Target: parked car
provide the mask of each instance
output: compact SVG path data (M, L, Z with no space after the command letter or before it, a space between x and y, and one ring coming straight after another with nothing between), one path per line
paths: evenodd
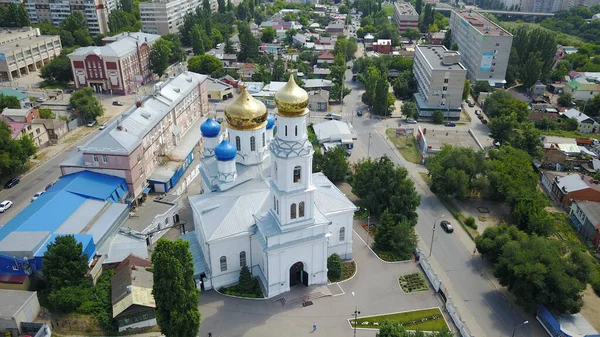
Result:
M488 124L488 121L486 119L482 119L482 123L484 124Z
M469 107L474 107L475 105L473 101L469 100L466 101Z
M76 89L68 88L70 89L67 89L63 92L69 94L74 92L75 90Z
M219 119L218 117L216 121L220 124L223 122L223 118L221 117L219 117Z
M50 188L56 183L54 182L49 183L45 188L45 192L46 191Z
M87 123L87 127L92 127L96 124L96 120L93 120Z
M104 123L99 126L99 130L104 130L106 127L107 126L106 123Z
M357 116L363 116L363 112L359 110L357 110Z
M38 199L41 195L45 193L45 191L41 191L36 193L35 193L31 200L31 202L32 202Z
M411 118L407 118L406 121L406 123L411 124L417 124L417 121L415 119Z
M6 200L1 203L0 204L0 213L3 213L11 207L12 207L13 204L12 201Z
M46 99L42 97L40 97L36 99L36 102L41 103L46 101Z
M455 127L456 125L456 124L452 122L448 122L444 125L448 127Z
M113 101L112 104L114 106L123 106L123 103L119 101Z
M481 111L479 110L475 110L475 114L478 116L481 116Z
M453 227L448 221L444 220L442 221L441 221L440 225L444 231L448 233L452 233L454 231Z
M480 120L484 119L484 116L480 114L479 116L478 114L478 117Z
M19 177L15 177L11 179L5 184L5 188L11 188L18 184L20 182L20 178Z

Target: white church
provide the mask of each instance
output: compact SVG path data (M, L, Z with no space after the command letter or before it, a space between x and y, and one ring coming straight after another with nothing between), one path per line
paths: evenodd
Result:
M275 94L276 116L268 114L265 105L253 97L243 87L239 97L227 105L225 111L226 121L221 125L210 117L201 126L202 140L204 147L201 167L203 193L189 198L194 220L196 242L190 239L194 258L195 276L201 289L207 290L237 283L241 267L245 265L249 267L254 277L258 277L267 298L289 291L291 287L327 284L327 258L335 252L344 259L352 258L352 231L353 215L357 208L323 173L312 173L313 148L307 136L308 95L291 77L286 85Z

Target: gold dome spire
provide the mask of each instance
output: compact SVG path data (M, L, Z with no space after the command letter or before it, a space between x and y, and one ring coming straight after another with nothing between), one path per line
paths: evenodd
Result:
M228 125L233 129L238 130L256 130L266 126L267 122L267 110L265 104L251 96L247 91L246 87L242 86L241 94L233 101L226 106L225 110L225 114Z
M277 106L278 114L285 117L299 117L309 113L307 108L309 101L308 93L303 89L297 85L294 79L294 75L291 73L289 79L285 86L280 89L275 95L275 102Z

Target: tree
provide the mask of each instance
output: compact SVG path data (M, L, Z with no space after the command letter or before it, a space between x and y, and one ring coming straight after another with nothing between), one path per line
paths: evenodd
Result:
M355 38L348 39L344 37L337 38L334 48L334 54L336 55L341 54L346 62L354 59L357 48L357 44Z
M202 3L202 9L205 13L209 13L211 12L211 8L210 1L208 0L203 0Z
M124 10L112 10L109 15L108 26L111 34L116 34L125 31L135 32L141 30L141 21L138 21L134 14L131 13Z
M209 54L204 54L202 55L197 55L189 58L187 62L188 62L188 70L192 72L210 75L222 69L223 67L221 60L214 56Z
M16 109L20 109L21 108L19 100L14 96L11 96L0 94L0 111L4 110L4 108Z
M419 15L420 13L421 15L422 10L423 2L422 0L416 0L415 5L415 9Z
M225 41L224 52L226 54L231 54L235 53L235 49L234 49L232 44L229 38L228 37Z
M475 96L480 96L478 95L482 92L490 92L493 90L487 81L477 81L473 87L473 91L475 94Z
M84 276L88 269L88 258L87 254L83 253L83 244L77 241L73 235L60 235L52 242L47 245L47 249L43 257L43 270L44 278L50 290L58 290L67 287L77 287L83 285L86 281Z
M459 46L456 42L452 45L451 50L455 51L458 51L459 50Z
M40 72L40 76L48 83L67 83L72 80L71 61L67 56L63 55L59 55L53 59L48 63L41 68Z
M485 153L481 151L475 151L469 148L446 145L436 155L428 159L427 166L428 170L428 174L431 178L431 190L435 193L440 195L465 199L478 192L488 184L484 181L487 179L484 174L487 168L487 163L485 160Z
M150 67L152 71L160 77L164 74L169 65L169 56L171 52L172 43L164 39L160 38L152 45L149 58L150 60Z
M82 13L78 11L72 11L71 14L66 17L60 25L60 29L65 31L74 32L79 29L85 28L87 31L87 23Z
M541 131L532 123L526 122L520 124L518 129L514 130L514 132L509 136L508 144L516 148L526 151L531 157L536 158L541 158L543 154L542 150Z
M166 34L159 39L170 42L170 50L168 60L168 64L172 64L185 60L185 54L182 48L181 40L177 34Z
M467 100L469 98L471 87L471 83L469 80L465 80L463 90L463 95L462 95L463 100Z
M530 195L537 190L538 178L534 170L531 162L532 158L526 151L504 145L498 150L490 151L490 168L488 172L488 178L490 182L490 192L488 196L495 200L512 202L520 198L525 195Z
M403 115L407 118L414 118L417 114L417 108L415 103L411 101L407 101L403 102L401 110Z
M542 74L542 68L543 64L540 60L540 52L530 53L527 56L527 57L523 63L519 73L521 81L524 87L529 89L539 80Z
M435 110L432 115L432 119L433 123L438 124L443 124L445 120L445 118L443 112L440 110Z
M328 271L327 275L329 280L336 280L340 279L342 274L343 268L343 262L340 256L339 255L335 253L328 257L327 262L327 267Z
M577 119L575 118L567 118L563 120L562 119L561 128L567 131L574 131L578 129L579 125L579 123Z
M448 29L446 32L442 41L442 45L444 45L449 51L451 48L451 29Z
M376 229L374 238L375 242L374 246L376 250L381 251L390 251L393 245L394 235L394 228L396 224L391 214L386 210L380 215L378 223L376 225Z
M272 43L276 36L276 33L274 29L270 27L267 27L262 30L261 41L267 43Z
M256 281L253 278L249 269L246 264L241 267L239 279L238 288L242 293L250 293L254 291Z
M571 93L564 93L560 94L557 100L557 103L562 106L565 107L572 107L573 105L573 97Z
M48 109L39 109L40 118L45 119L55 119L56 117L55 113L52 110Z
M586 107L586 114L589 116L594 117L600 115L600 94L597 94L587 101Z
M88 46L93 45L94 41L91 37L87 28L82 28L75 30L73 33L73 37L76 45L81 46Z
M119 9L129 13L132 13L134 7L133 0L120 0L120 7Z
M259 40L256 38L248 31L247 33L242 34L241 33L239 37L240 41L240 51L238 54L238 61L243 62L250 60L258 59L259 54Z
M225 13L227 9L226 6L226 4L224 0L217 0L218 10L219 13Z
M386 155L376 160L369 159L355 165L355 173L353 177L352 189L353 193L361 199L365 206L372 214L377 215L381 214L387 209L396 221L408 220L412 225L416 224L417 218L416 209L420 203L420 197L416 191L414 186L414 182L409 178L407 170L403 167L395 166Z
M19 27L30 26L30 23L28 15L23 5L24 4L11 3L7 3L0 7L0 21L3 27Z
M194 25L191 32L190 33L190 38L191 42L192 50L195 55L201 55L205 53L205 48L203 38L205 35L200 25L196 24L197 25Z
M493 142L498 143L501 145L505 144L509 140L513 133L518 127L519 123L516 118L515 114L508 115L504 115L492 118L489 124L490 136L495 141Z
M70 103L73 107L82 117L86 121L91 121L95 120L104 113L103 108L91 87L86 87L73 92L70 98Z
M161 238L157 243L151 258L154 268L152 293L156 303L156 319L162 333L167 337L195 337L198 333L200 322L200 313L198 309L199 294L194 281L194 271L192 255L189 250L189 243L180 239L176 241L168 241Z
M484 107L488 116L493 117L515 114L515 117L518 122L522 122L527 120L529 113L529 108L527 103L514 98L509 92L501 90L494 92L486 98Z
M344 180L349 171L349 163L346 155L346 151L344 146L338 146L324 154L324 160L321 167L321 171L333 182L340 182Z
M417 245L418 239L413 226L410 222L404 221L396 222L391 214L386 210L380 217L375 234L375 249L379 251L393 253L399 260L406 260L410 258Z
M413 28L408 28L404 33L403 31L402 36L407 38L409 39L411 43L421 37L421 34L419 30Z
M13 139L12 134L12 129L4 120L0 119L0 144L4 144L0 148L0 177L3 179L7 179L22 169L24 164L28 161L29 157L35 153L36 149L30 136L21 137L20 139ZM0 108L8 107L12 106L16 108L20 107L20 105L5 105L6 103L11 104L12 98L7 100L5 96L0 95Z
M545 210L546 202L544 195L537 191L529 195L522 196L517 200L515 200L511 209L511 217L515 225L526 232L532 234L536 234L542 236L548 236L552 231L554 227L552 219Z

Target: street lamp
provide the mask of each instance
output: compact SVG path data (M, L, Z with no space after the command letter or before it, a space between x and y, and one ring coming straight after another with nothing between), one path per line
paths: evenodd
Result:
M355 295L354 291L353 293L352 291L353 300L355 309L353 315L354 313L354 337L356 337L357 315L361 313L357 309Z
M437 221L445 216L443 215L435 219L433 224L432 235L430 247L429 257L431 257L432 253L434 238L436 226Z
M368 218L367 228L366 233L367 231L367 238L366 245L368 246L369 239L370 233L370 216L369 214L367 220Z
M515 333L516 329L520 327L529 323L527 319L526 321L525 321L522 323L518 325L513 328L512 337L516 336L515 335Z

